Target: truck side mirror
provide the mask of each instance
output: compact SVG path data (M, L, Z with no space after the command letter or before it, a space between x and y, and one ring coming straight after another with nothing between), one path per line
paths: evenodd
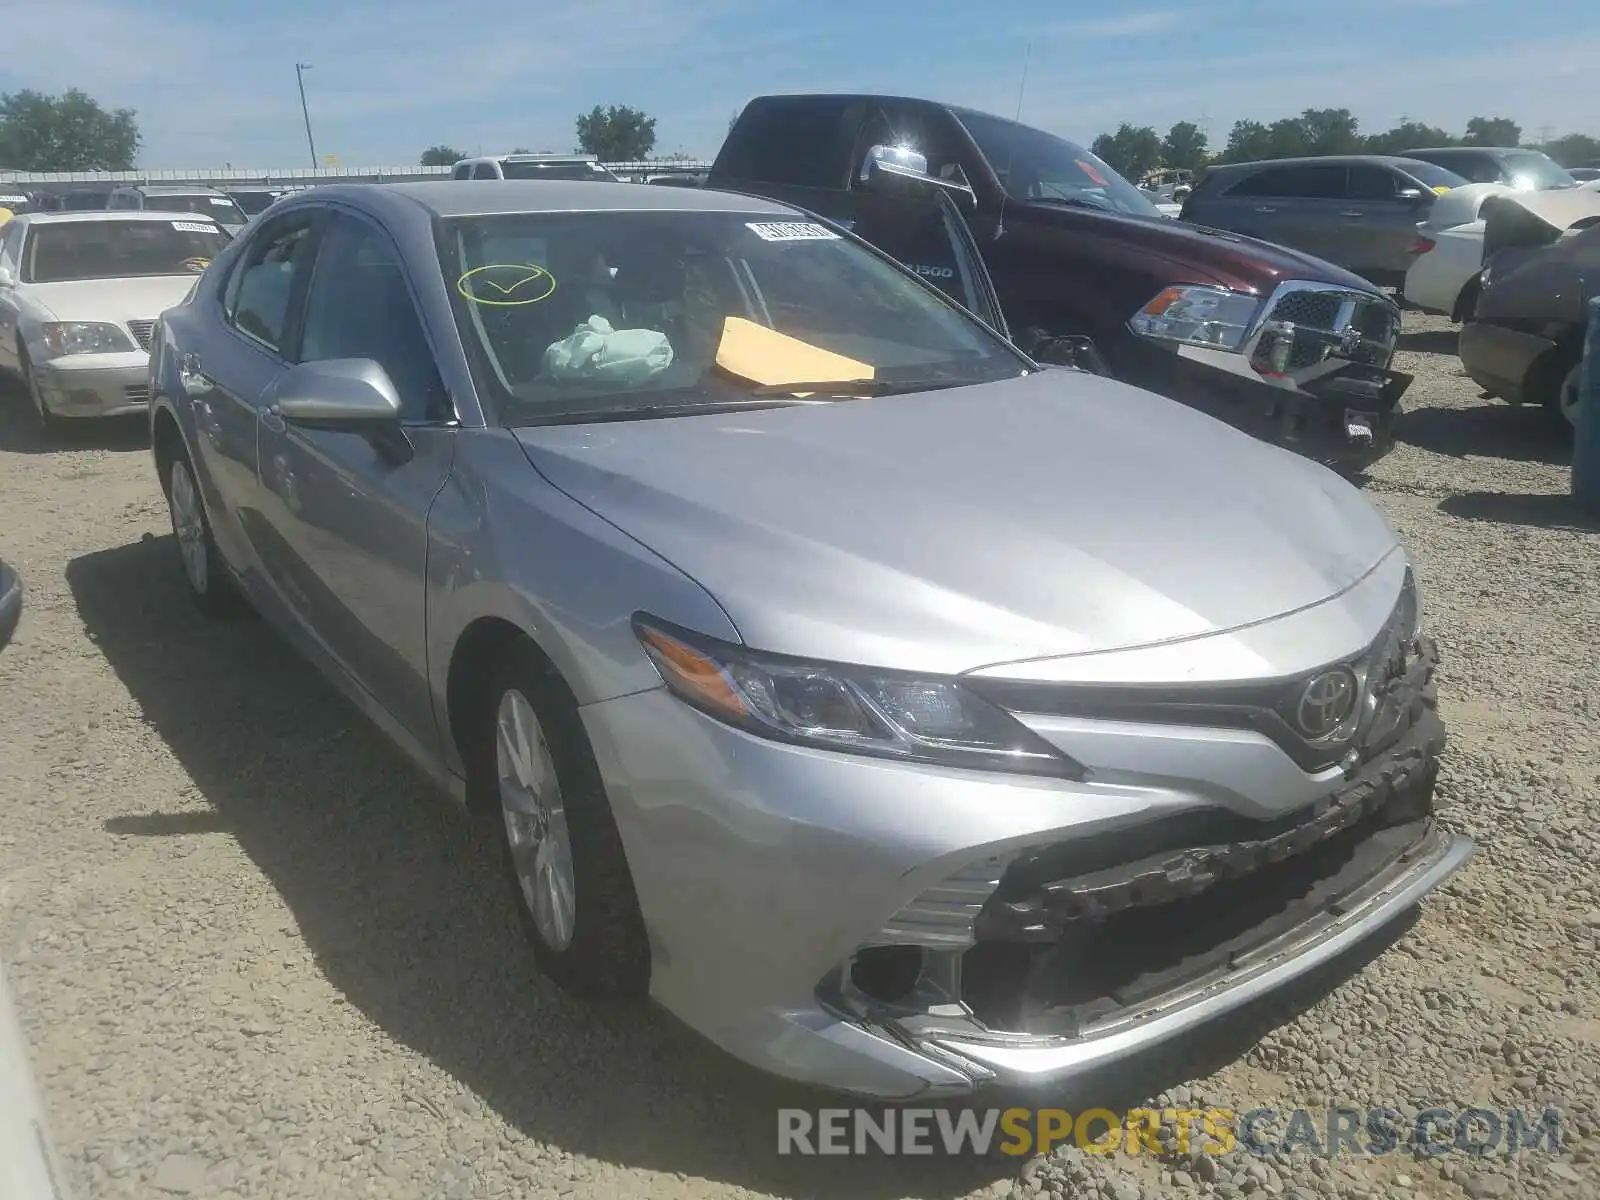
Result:
M977 198L971 187L963 182L943 179L929 174L926 156L910 148L876 144L867 151L857 175L857 183L863 190L883 194L925 194L936 189L949 195L963 211L974 211L977 206Z

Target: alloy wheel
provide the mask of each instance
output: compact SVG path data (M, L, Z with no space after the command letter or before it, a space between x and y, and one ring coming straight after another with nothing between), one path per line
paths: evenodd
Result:
M207 592L209 579L204 520L199 494L187 464L180 459L171 466L168 490L169 513L186 575L191 587L202 596Z
M499 798L517 882L538 934L553 951L564 951L571 945L576 921L576 884L567 816L556 770L545 732L529 700L519 691L509 688L501 697L496 720L496 762Z

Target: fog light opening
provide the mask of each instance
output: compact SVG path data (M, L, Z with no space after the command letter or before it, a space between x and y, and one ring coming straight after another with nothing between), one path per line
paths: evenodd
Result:
M922 974L924 953L921 947L907 945L888 945L864 948L857 953L850 963L849 974L851 984L865 995L881 1003L894 1004L907 1000L914 991Z

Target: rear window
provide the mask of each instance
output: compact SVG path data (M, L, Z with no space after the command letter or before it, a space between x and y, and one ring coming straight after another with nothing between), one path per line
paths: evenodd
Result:
M718 158L716 174L729 178L781 185L829 189L845 189L850 171L849 155L859 124L860 111L843 101L790 103L752 106L736 124Z
M614 176L596 164L582 162L572 163L547 163L502 161L501 168L503 178L510 180L527 180L532 179L561 180L614 181Z
M22 282L34 283L199 274L230 239L213 221L175 220L90 220L33 225L23 251Z
M201 214L223 223L246 224L246 216L233 200L224 195L214 195L202 193L189 195L175 194L147 194L145 198L145 208L149 210L171 212L187 212Z

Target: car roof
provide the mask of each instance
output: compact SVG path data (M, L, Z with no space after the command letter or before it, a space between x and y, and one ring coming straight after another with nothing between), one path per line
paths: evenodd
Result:
M1454 146L1426 147L1410 151L1413 155L1424 154L1447 156L1458 156L1476 154L1487 155L1491 157L1502 157L1513 155L1539 154L1543 152L1533 147Z
M1318 164L1333 165L1385 165L1404 169L1409 166L1436 166L1408 156L1369 154L1348 155L1308 156L1258 160L1244 163L1220 164L1210 168L1208 173L1234 173L1271 167L1294 166Z
M93 222L128 221L169 221L179 218L191 221L212 219L203 214L166 212L153 209L115 209L108 210L47 211L21 214L13 219L31 225Z
M595 181L521 180L441 180L390 184L329 184L288 202L297 204L342 201L370 209L387 204L387 197L402 198L439 217L457 217L522 213L660 211L738 212L792 215L795 210L779 202L759 197L699 189L673 189Z
M186 196L212 194L220 196L224 194L220 189L206 185L185 186L181 185L130 185L116 190L138 191L148 196L177 195Z

